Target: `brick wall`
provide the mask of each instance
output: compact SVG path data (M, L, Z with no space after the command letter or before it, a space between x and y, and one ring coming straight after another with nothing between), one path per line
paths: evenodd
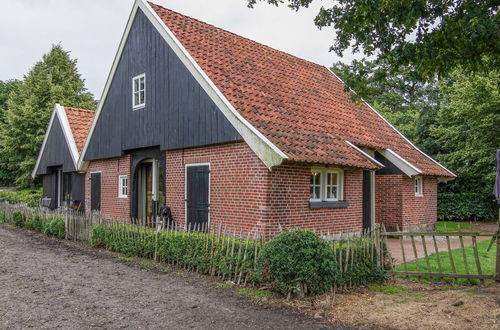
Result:
M424 225L432 227L435 223L437 219L437 179L432 177L423 177L423 196L419 197L415 196L415 188L414 179L403 175L376 175L376 216L377 222L384 223L389 229L393 229L398 225L400 229L406 229L410 226L417 226Z
M325 233L360 231L362 224L362 170L345 170L345 180L344 198L351 205L347 208L331 209L309 209L309 195L310 165L285 165L274 168L270 173L260 160L244 142L224 145L173 151L166 151L167 204L172 208L173 218L180 223L185 223L184 181L186 164L201 163L210 163L210 220L212 226L223 224L245 233L258 231L267 236L274 234L281 229L302 227Z
M95 161L91 161L86 173L85 188L86 209L90 212L90 176L92 172L101 172L101 212L108 217L127 222L130 217L130 201L132 188L130 178L130 170L131 166L130 161L130 155L126 155L122 157ZM129 180L128 187L128 198L118 198L118 175L128 175Z
M181 223L185 223L185 193L184 189L185 165L197 163L210 163L210 220L212 228L221 224L245 233L264 230L267 207L266 202L268 191L268 169L244 142L223 145L166 152L166 173L167 187L166 195L167 205L171 207L174 220Z
M403 179L402 191L403 209L403 224L406 229L409 225L414 226L427 225L425 226L433 227L437 219L437 179L432 177L423 177L423 196L419 197L415 196L415 186L414 179L405 176Z
M299 165L284 165L274 168L270 175L269 215L268 234L273 235L281 229L301 227L309 229L321 234L336 233L341 232L348 233L362 230L362 180L363 174L361 170L344 169L344 200L348 202L349 206L345 208L331 208L309 209L310 189L310 165Z

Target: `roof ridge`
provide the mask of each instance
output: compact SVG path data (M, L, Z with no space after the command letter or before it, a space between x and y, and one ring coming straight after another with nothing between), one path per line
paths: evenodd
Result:
M199 19L183 14L171 9L164 7L163 6L150 1L146 1L151 5L159 7L163 10L165 10L186 18L208 26L219 30L237 37L243 39L247 40L258 45L266 48L272 51L284 54L288 56L318 67L325 68L330 71L330 69L324 65L305 59L284 51L277 49L265 44L260 42L238 34L234 32L228 30L214 25L203 21Z

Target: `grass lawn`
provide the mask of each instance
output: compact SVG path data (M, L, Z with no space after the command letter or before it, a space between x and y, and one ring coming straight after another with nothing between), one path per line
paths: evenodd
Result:
M471 225L470 222L464 222L444 221L439 221L437 222L436 223L436 231L440 232L451 231L458 231L459 225L461 230L470 229Z
M486 240L478 243L478 252L481 268L483 274L495 275L496 259L496 251L495 242L489 252L486 251L491 240ZM439 269L437 259L438 255L441 262L442 270L443 273L453 273L448 251L437 254L435 252L428 257L430 269L428 267L425 258L418 259L420 272L433 272L438 273ZM456 273L466 274L465 264L461 247L451 250L456 270ZM466 246L465 249L468 268L470 274L478 274L472 246ZM407 271L417 271L417 261L407 262ZM460 282L473 283L478 283L480 282L477 280L460 279ZM404 271L404 265L398 265L395 270Z

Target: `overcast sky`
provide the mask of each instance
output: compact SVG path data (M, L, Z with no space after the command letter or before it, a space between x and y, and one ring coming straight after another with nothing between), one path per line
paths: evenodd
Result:
M41 56L49 50L52 44L61 43L64 49L71 51L72 58L78 59L78 68L88 88L96 98L100 97L129 14L134 0L0 0L0 81L15 78L20 79ZM329 65L338 60L350 62L352 55L346 55L341 59L328 50L333 41L334 33L332 29L319 30L314 26L313 19L319 9L322 2L318 1L310 8L295 12L283 6L279 8L259 2L253 9L247 8L245 0L152 0L160 5L206 22L302 58L324 65Z

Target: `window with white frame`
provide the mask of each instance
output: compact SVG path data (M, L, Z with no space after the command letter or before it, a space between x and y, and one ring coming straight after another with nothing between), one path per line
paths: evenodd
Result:
M419 196L419 197L423 196L423 182L422 177L415 177L415 196Z
M132 94L133 105L133 109L137 109L141 108L145 106L145 73L139 75L132 78L132 88L133 96Z
M118 196L121 198L126 198L128 195L128 176L126 175L120 175L119 178L119 191Z
M318 168L314 168L311 170L310 189L310 200L315 202L322 201L341 201L343 198L343 170L339 169Z

